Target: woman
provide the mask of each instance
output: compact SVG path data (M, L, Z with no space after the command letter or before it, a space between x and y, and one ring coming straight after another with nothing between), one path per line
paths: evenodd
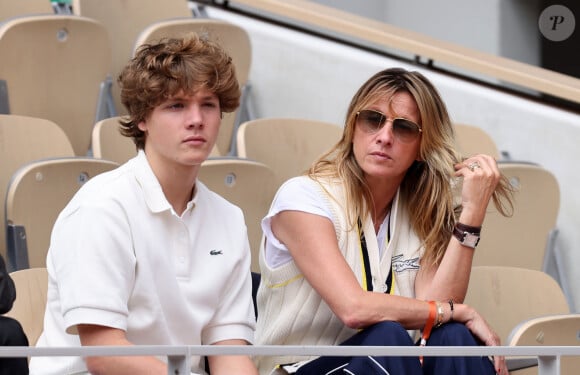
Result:
M266 240L260 255L262 281L258 293L257 343L264 345L414 345L415 330L420 330L422 345L499 345L499 338L475 309L461 303L467 291L473 255L490 198L504 215L511 206L511 191L492 157L479 155L463 160L455 149L452 125L443 102L433 85L422 74L401 69L387 69L372 76L356 93L349 106L342 138L331 150L314 163L307 175L288 180L280 189L262 225ZM295 372L301 374L342 373L367 374L480 374L507 373L504 357L495 357L493 363L486 358L470 357L460 358L438 357L421 359L410 357L329 357L315 358L293 357L263 357L257 359L261 374ZM455 201L454 186L461 186L460 202ZM298 362L294 367L276 365Z

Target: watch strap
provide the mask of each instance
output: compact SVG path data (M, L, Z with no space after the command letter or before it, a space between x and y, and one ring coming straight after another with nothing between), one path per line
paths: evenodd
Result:
M463 232L466 232L478 235L482 232L481 231L482 227L480 225L479 227L471 226L458 222L455 224L455 228L456 228Z
M480 238L481 227L476 227L470 226L460 223L456 223L453 232L453 236L463 245L475 249L479 242Z

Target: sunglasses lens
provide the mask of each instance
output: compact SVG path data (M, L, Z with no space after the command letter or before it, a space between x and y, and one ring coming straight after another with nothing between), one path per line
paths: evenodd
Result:
M416 139L420 133L420 129L417 124L409 120L401 118L397 118L393 120L393 132L395 136L403 142L410 142Z
M384 124L386 120L386 116L378 112L370 110L363 110L358 113L358 119L357 117L359 123L365 131L373 133L378 131Z

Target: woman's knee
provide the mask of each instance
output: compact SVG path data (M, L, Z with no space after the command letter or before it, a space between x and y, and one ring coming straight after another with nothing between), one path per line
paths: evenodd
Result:
M472 346L479 345L476 339L466 326L461 323L453 322L444 325L434 330L429 341L429 345L454 346Z
M374 345L381 346L387 345L388 346L396 346L413 345L413 342L408 333L400 323L389 321L383 321L385 322L380 322L366 328L348 340L342 345L366 345L370 346Z

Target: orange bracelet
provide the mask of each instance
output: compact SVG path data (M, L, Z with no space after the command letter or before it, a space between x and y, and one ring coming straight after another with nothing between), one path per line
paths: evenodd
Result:
M425 325L423 331L420 343L420 346L425 346L430 335L434 324L437 311L436 307L436 303L433 301L429 301L429 315ZM423 363L423 356L420 356L420 360L421 366Z

